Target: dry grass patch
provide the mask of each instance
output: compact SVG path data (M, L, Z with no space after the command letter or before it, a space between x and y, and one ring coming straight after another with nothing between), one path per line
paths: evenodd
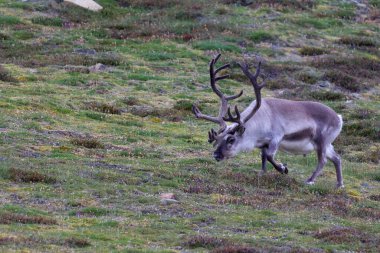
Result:
M215 249L210 252L215 253L262 253L263 251L263 250L259 248L255 248L246 246L237 246L231 245L233 246L220 247Z
M104 144L102 143L98 140L92 137L78 137L80 138L75 138L71 139L71 143L77 146L85 147L86 148L93 149L104 148Z
M379 238L375 238L371 235L354 228L350 227L332 227L334 228L327 229L323 231L319 231L314 234L314 237L318 239L322 240L326 242L338 244L353 243L357 243L359 242L365 244L373 244L377 242L379 242Z
M324 49L315 47L310 47L304 46L306 47L302 47L299 51L301 55L306 56L312 56L321 55L326 53L328 52Z
M35 224L50 225L54 225L58 224L56 220L52 218L40 216L36 216L19 214L6 212L0 214L0 224L10 224L14 223L29 224Z
M114 105L106 103L98 102L89 102L85 104L85 107L86 109L95 111L110 114L121 114L122 110Z
M79 238L73 237L69 238L68 238L64 241L64 245L66 245L73 248L82 248L90 246L92 244L86 239Z
M46 183L50 184L52 183L56 183L57 181L56 179L52 177L33 170L27 170L14 168L10 168L8 172L9 176L10 179L15 182L37 183L39 182L42 183Z
M338 215L343 217L347 217L352 211L354 200L344 195L340 195L328 194L322 197L317 195L314 199L305 202L306 208L310 209L311 210L319 209L326 210L326 209L330 210L333 214Z
M376 47L377 45L377 43L372 39L364 37L356 37L350 36L346 36L341 38L338 40L338 43L342 44L349 45L352 47Z
M146 8L149 9L156 9L156 8L160 9L173 7L173 6L181 4L181 1L179 0L162 0L158 1L154 0L132 0L128 1L124 0L118 0L118 3L123 6L129 5L129 6Z
M374 220L380 221L380 211L379 209L366 207L367 208L360 208L356 210L353 214L353 216L365 219Z
M197 248L201 247L206 248L215 248L228 245L231 244L229 241L223 238L212 237L204 235L198 235L188 238L183 244L184 246L190 248Z
M366 87L361 87L360 82L354 77L346 73L334 70L332 70L327 72L324 76L324 79L326 79L336 84L337 85L350 91L357 92L361 90Z
M247 191L241 185L237 184L232 184L216 183L214 184L208 180L200 179L195 179L197 180L192 180L188 181L187 186L183 189L185 193L206 194L211 194L215 193L219 194L223 194L240 195L245 193Z
M240 4L244 6L248 6L252 8L256 9L260 7L269 7L274 8L277 10L285 10L291 8L291 9L300 10L306 10L311 9L314 5L315 7L315 1L309 0L284 0L282 1L272 0L252 1L246 0L220 0L221 3L226 4Z
M369 198L372 200L376 201L380 201L380 194L378 195L371 195Z
M17 80L13 77L12 76L9 71L5 69L1 64L0 66L0 81L9 82L16 82Z
M295 179L289 176L281 174L277 172L269 172L262 175L258 173L247 175L243 173L227 171L222 178L231 180L236 183L241 183L248 184L255 187L269 189L279 190L284 189L297 190L301 187L301 183Z
M276 247L256 247L240 245L231 245L233 246L220 247L215 249L210 252L213 253L324 253L325 251L321 249L307 249L299 247L286 246Z
M151 116L156 117L175 122L181 121L183 118L184 114L188 114L188 112L187 111L168 108L161 108L145 105L133 105L128 108L127 112L128 112L136 116L143 117Z
M369 71L378 71L380 68L380 61L366 58L361 56L349 56L345 57L333 56L326 57L320 58L312 63L317 67L323 67L327 68L334 67L343 71L347 71L351 72L356 75L363 75L367 77L371 77Z
M18 241L16 237L12 236L0 236L0 246L3 245L9 244L13 244L18 243Z
M260 191L253 194L241 196L237 196L221 195L216 196L216 203L223 205L240 205L249 206L253 207L257 209L263 209L274 208L278 209L286 206L288 200L280 195L282 194L280 193L277 194L273 192L268 192Z

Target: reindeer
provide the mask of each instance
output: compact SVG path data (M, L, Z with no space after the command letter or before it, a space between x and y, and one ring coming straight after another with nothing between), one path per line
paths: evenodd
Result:
M212 129L208 132L208 142L213 144L216 149L212 156L218 161L233 157L242 151L251 151L255 148L261 149L262 173L266 173L266 165L268 160L278 172L288 174L288 169L286 165L276 162L274 158L277 151L280 150L288 153L305 155L315 150L317 154L318 162L316 169L306 183L312 185L322 170L328 159L335 165L337 180L337 187L344 187L343 182L340 157L334 150L332 143L340 133L343 124L342 117L330 108L318 102L304 101L295 101L273 98L261 98L261 90L265 85L265 79L259 84L258 79L261 67L261 61L258 65L255 74L250 73L248 63L238 63L241 69L252 84L256 99L241 114L236 105L234 109L236 117L231 112L228 102L241 96L243 91L236 95L228 96L222 93L216 85L218 81L228 78L229 75L216 76L219 72L230 67L229 63L214 70L216 64L221 55L219 54L209 63L210 81L212 90L220 99L219 115L215 117L203 114L197 106L193 105L192 110L196 118L210 121L220 125L218 132ZM233 124L227 125L227 121Z

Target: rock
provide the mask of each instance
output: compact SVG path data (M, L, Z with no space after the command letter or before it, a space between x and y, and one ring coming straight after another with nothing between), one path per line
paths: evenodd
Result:
M179 203L179 201L177 199L176 195L173 193L163 193L159 195L160 199L160 203L163 205L169 205Z
M99 11L103 9L103 7L98 4L94 1L90 0L64 0L64 2L72 3L73 4L89 10L94 11Z
M38 73L38 70L36 69L28 69L29 73L34 74Z
M332 84L328 81L318 81L317 84L318 86L324 88L332 86L330 85Z
M361 183L361 187L366 188L370 188L370 184L366 182L362 182L364 183Z
M100 63L97 63L97 64L88 68L89 71L92 72L103 72L107 70L107 68L104 64Z
M134 115L142 117L145 117L149 115L153 115L155 111L155 109L153 107L149 106L141 106L135 105L137 106L133 106L128 109L128 112Z

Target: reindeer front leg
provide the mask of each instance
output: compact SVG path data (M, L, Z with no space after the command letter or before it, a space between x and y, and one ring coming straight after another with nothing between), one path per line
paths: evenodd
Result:
M267 152L265 147L261 149L261 155L262 163L262 167L261 167L262 169L261 174L263 174L267 172L266 166L267 162L267 155L266 151Z
M275 142L271 142L268 146L267 150L266 151L266 157L269 162L274 166L274 168L282 174L288 174L288 170L286 166L287 165L281 164L283 163L278 163L274 161L274 157L278 149L278 147L279 143Z

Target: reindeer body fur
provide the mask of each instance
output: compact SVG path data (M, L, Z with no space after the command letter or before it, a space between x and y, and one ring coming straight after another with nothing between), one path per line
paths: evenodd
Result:
M198 107L194 105L192 109L196 117L219 124L220 128L217 132L212 129L209 133L209 142L216 146L213 156L218 161L235 156L240 152L250 151L258 147L262 152L262 171L266 172L266 164L268 160L278 172L287 174L288 170L286 166L273 160L278 149L293 154L307 154L315 150L317 154L318 162L317 167L306 183L313 184L316 178L321 172L328 159L333 162L336 170L338 188L343 186L343 182L340 157L334 150L332 143L340 133L343 124L342 117L330 108L320 103L308 101L294 101L272 98L261 99L261 90L265 85L265 79L260 85L258 81L261 63L257 66L256 73L251 73L246 63L239 65L252 84L256 98L241 114L235 105L235 116L232 115L228 102L241 96L244 92L231 96L224 95L216 85L216 82L226 78L230 75L217 76L218 72L229 67L229 63L217 69L213 68L220 57L220 54L210 61L210 82L212 90L220 99L220 109L217 117L202 114ZM234 122L228 126L226 122Z
M238 148L238 151L250 151L256 148L261 148L273 140L280 142L279 150L294 154L307 154L316 149L316 147L321 141L331 144L340 133L342 126L342 120L341 116L336 114L332 109L320 103L305 101L294 101L272 98L266 98L262 100L262 105L255 115L246 123L244 137ZM253 101L242 113L242 117L249 113L255 105L257 101ZM234 127L230 125L228 128Z

